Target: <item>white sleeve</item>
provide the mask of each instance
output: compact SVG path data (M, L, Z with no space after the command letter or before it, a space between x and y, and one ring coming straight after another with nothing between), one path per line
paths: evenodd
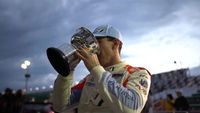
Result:
M148 72L144 70L138 71L135 72L128 75L129 77L127 82L127 86L125 88L123 85L119 83L113 78L111 73L107 71L106 72L102 66L95 66L91 71L91 75L93 75L95 79L94 79L100 94L103 99L103 101L107 103L110 107L113 112L122 113L140 113L144 106L146 102L150 86L150 77Z
M60 75L58 75L56 79L54 84L53 95L53 107L55 111L60 112L64 110L69 101L71 90L71 89L73 82L73 76L71 72L67 77L64 77Z

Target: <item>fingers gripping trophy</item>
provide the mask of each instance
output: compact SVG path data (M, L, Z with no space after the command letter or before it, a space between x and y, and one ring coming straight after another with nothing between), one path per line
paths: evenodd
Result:
M53 67L60 75L65 76L69 75L70 71L74 70L74 69L76 66L80 61L80 60L76 54L76 50L81 47L85 47L88 48L89 52L97 54L98 52L99 54L99 46L97 41L93 34L86 28L85 27L81 27L79 28L78 28L71 38L71 43L65 43L58 47L59 48L51 47L47 48L47 56L50 62Z

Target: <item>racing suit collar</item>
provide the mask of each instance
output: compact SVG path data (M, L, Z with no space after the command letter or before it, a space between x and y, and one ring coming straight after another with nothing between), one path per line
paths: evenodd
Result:
M125 63L126 65L125 61L123 61L119 63L111 66L106 67L105 69L106 71L110 71L111 72L115 70L116 67L117 69L122 66L124 66Z

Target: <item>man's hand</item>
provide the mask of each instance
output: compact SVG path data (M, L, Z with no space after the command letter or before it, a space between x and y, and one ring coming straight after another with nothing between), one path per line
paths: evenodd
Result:
M79 48L76 52L76 54L80 57L78 58L82 59L85 65L90 72L95 66L100 65L98 58L96 54L92 53L86 48Z

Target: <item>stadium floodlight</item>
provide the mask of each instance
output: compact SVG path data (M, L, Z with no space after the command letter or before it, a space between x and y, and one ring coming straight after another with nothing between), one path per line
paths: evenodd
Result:
M25 90L27 93L28 89L28 79L29 79L31 75L28 73L28 68L31 64L32 63L28 60L26 60L21 64L21 68L25 70L26 71L24 77L25 75L26 80L25 81Z
M25 65L30 66L31 62L27 60L25 60L24 63Z
M27 65L23 63L22 65L21 63L21 68L23 69L27 69Z

